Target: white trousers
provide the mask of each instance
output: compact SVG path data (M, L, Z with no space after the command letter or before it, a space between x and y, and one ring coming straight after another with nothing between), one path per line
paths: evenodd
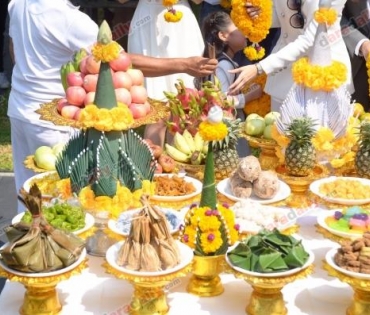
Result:
M38 125L25 122L14 118L10 118L11 126L11 138L13 159L16 191L18 192L26 180L36 174L31 170L25 168L23 163L26 157L33 154L37 148L44 145L47 146L53 146L58 143L63 143L67 142L71 133L67 131L62 131L51 129ZM25 211L25 208L22 203L18 201L18 213Z

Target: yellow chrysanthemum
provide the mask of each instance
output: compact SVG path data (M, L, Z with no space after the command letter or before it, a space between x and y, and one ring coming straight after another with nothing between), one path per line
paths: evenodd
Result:
M207 121L203 121L199 126L199 132L202 137L204 141L218 141L223 140L226 136L228 132L227 125L222 122L214 124L210 123Z
M95 195L93 191L90 186L85 186L80 192L78 198L79 196L79 199L80 203L84 209L93 210L95 209Z
M218 231L214 231L216 232L209 232L201 233L200 239L202 248L205 254L210 254L215 252L222 246L223 242L223 241L221 237L221 233Z
M190 247L194 249L195 248L196 236L196 230L190 226L186 226L183 234L182 237L181 241L186 244Z
M331 65L327 66L311 65L307 57L305 57L300 59L293 64L292 71L293 79L295 83L304 85L306 87L310 88L315 91L323 91L330 92L344 84L347 78L347 70L346 66L342 63L337 61L333 61Z
M333 25L337 19L338 13L334 8L319 8L314 14L314 18L317 23L325 23L328 25Z
M260 46L256 47L252 45L253 46L247 46L243 51L245 55L248 59L253 61L262 59L265 55L265 50L264 48Z
M221 225L221 223L218 217L216 216L209 216L202 220L200 220L198 225L200 229L202 232L211 231L215 231L219 229Z
M178 3L178 0L162 0L163 7L164 6L168 8L169 7L174 7L172 6Z
M118 58L120 50L120 46L117 42L113 41L108 44L106 44L96 43L92 48L92 56L93 54L95 60L97 61L108 62L112 61Z

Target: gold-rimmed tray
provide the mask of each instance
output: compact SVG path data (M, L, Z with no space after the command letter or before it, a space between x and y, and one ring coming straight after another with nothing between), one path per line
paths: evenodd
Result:
M40 108L36 111L40 116L41 120L49 121L56 125L61 126L69 126L75 128L81 128L81 122L63 117L58 113L57 108L57 104L60 99L55 99L48 103L41 104ZM136 128L141 126L150 124L158 122L159 120L168 118L170 113L166 103L161 101L152 99L148 99L151 106L151 110L147 116L143 117L135 120L133 124L129 128Z
M23 163L26 168L31 170L35 172L36 173L43 173L49 171L38 167L35 162L34 157L34 155L30 155L28 156L27 156Z

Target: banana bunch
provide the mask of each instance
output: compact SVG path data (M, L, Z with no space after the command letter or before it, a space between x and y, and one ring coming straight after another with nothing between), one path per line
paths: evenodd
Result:
M61 66L60 72L61 80L64 90L66 91L68 87L67 80L67 76L70 72L71 73L78 71L78 70L75 69L73 61L68 61L67 63Z
M175 133L173 141L174 145L165 144L165 148L168 155L178 162L189 163L195 165L200 165L204 160L208 150L208 143L204 141L198 131L193 137L187 129L182 134L178 132Z
M82 48L79 51L75 52L74 56L73 54L73 65L76 71L80 71L80 64L83 59L88 56L88 53L86 49Z

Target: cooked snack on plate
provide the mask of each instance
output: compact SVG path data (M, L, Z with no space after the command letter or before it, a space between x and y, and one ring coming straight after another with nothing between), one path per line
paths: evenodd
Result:
M174 174L173 176L154 176L155 188L155 194L161 196L180 196L187 195L193 193L196 189L192 183L187 181L183 178Z
M367 185L358 180L340 178L333 181L328 182L324 183L319 186L319 192L329 197L347 199L366 199L370 198L370 185Z

